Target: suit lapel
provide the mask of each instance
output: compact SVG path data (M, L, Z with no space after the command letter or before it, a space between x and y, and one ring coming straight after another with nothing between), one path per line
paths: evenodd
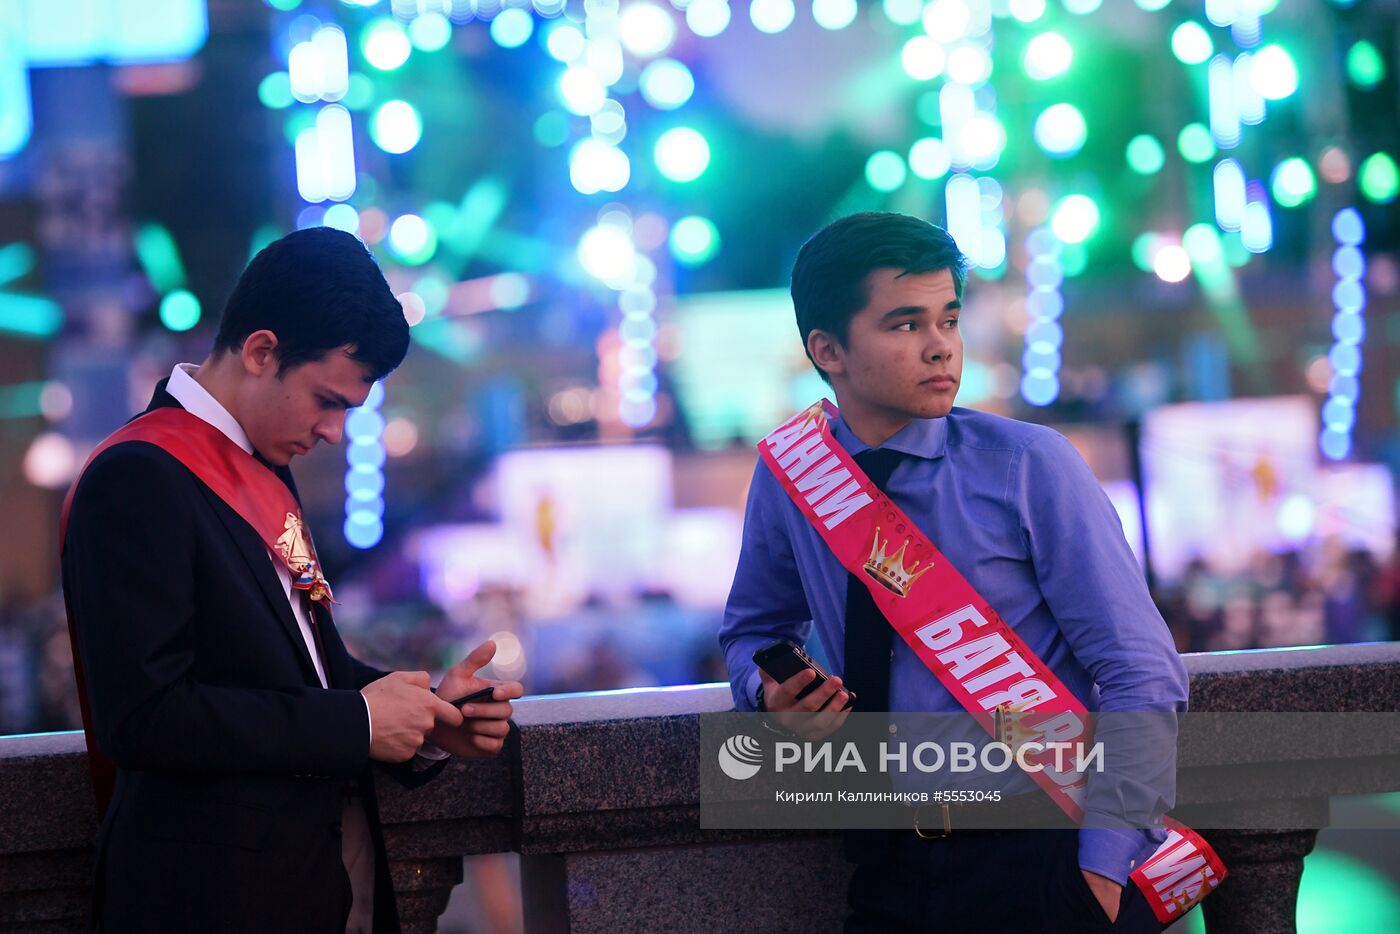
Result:
M281 624L298 658L309 685L319 687L320 681L286 593L272 562L272 558L263 542L254 529L202 483L198 483L200 491L210 503L211 508L231 537L247 565L248 570L267 598L271 609ZM165 390L167 380L162 380L157 386L151 402L146 411L168 407L182 408L176 399Z

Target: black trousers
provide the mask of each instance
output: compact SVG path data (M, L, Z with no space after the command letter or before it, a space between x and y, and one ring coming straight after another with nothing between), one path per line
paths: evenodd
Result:
M844 927L847 934L873 934L877 932L949 932L953 934L1074 934L1096 932L1131 934L1160 934L1162 928L1142 894L1130 880L1123 888L1117 920L1111 924L1078 867L1078 830L1011 830L995 832L965 831L941 840L921 840L911 832L900 832L892 839L889 860L859 863L847 893L851 912Z

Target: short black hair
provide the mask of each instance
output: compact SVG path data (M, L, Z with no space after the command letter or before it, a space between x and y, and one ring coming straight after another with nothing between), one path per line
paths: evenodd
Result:
M827 225L801 247L792 271L791 290L799 331L805 351L811 330L823 330L843 345L848 340L850 319L868 302L867 275L878 268L901 269L901 275L950 270L957 294L961 300L966 279L966 259L946 230L919 218L890 212L866 212L849 215ZM818 367L819 374L829 382L827 374Z
M350 358L369 367L372 381L384 378L401 363L408 349L409 327L400 304L393 294L373 256L357 237L334 228L318 227L295 231L262 249L243 271L223 310L213 351L240 351L249 334L265 329L275 333L280 376L305 363L317 361L336 348L349 347Z

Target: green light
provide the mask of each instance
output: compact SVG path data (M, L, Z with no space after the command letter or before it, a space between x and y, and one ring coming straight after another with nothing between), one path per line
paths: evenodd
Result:
M287 142L295 146L296 137L304 130L315 126L316 116L315 111L305 108L300 108L289 111L283 127Z
M1161 10L1170 4L1171 0L1135 0L1136 4L1142 9L1149 12L1156 12Z
M1062 74L1070 67L1073 57L1073 48L1064 36L1055 32L1045 32L1034 37L1028 45L1023 60L1023 65L1028 75L1034 80L1046 80Z
M1081 243L1068 243L1063 246L1060 257L1062 271L1067 278L1073 278L1079 276L1087 269L1088 261L1088 249Z
M250 239L248 259L249 263L263 249L284 235L284 231L272 224L265 224L256 229Z
M6 333L26 338L49 338L58 332L62 324L63 316L61 309L56 303L44 297L0 292L0 333Z
M1102 6L1102 0L1064 0L1065 9L1070 13L1078 15L1087 15L1095 12Z
M1020 22L1029 24L1039 19L1046 13L1046 0L1010 0L1009 9L1012 17Z
M350 75L347 92L340 102L353 111L363 110L372 105L375 96L373 81L367 76L358 72Z
M22 242L14 242L0 248L0 287L30 274L35 265L35 252L29 244Z
M186 276L174 239L166 228L158 224L145 224L138 229L134 238L135 253L155 292L164 293L184 287Z
M1155 232L1147 231L1135 238L1131 246L1131 255L1134 263L1141 271L1150 273L1154 271L1153 262L1158 248L1160 237Z
M278 71L269 74L263 78L259 85L258 90L259 99L263 105L271 109L283 109L292 105L294 101L290 86L290 79L288 73L284 71Z
M501 11L491 22L490 33L496 43L505 48L518 48L530 39L534 30L534 19L529 11L519 8L509 8Z
M162 324L171 331L180 332L188 331L199 323L201 315L201 307L197 298L189 291L181 289L169 293L161 301L159 315Z
M1288 52L1278 45L1269 45L1255 53L1250 61L1250 81L1257 93L1267 100L1280 100L1289 96L1297 90L1299 78L1296 64Z
M1377 152L1367 157L1362 163L1358 172L1359 186L1364 197L1373 202L1382 204L1393 202L1400 191L1400 172L1395 161L1387 152Z
M1192 123L1187 125L1181 130L1177 141L1178 149L1184 159L1193 163L1203 163L1213 158L1217 151L1215 144L1207 127L1200 123Z
M288 12L297 9L303 0L267 0L268 5L273 9L284 12Z
M563 145L569 139L569 121L567 115L559 111L548 111L535 120L533 128L534 135L538 143L547 148L556 148Z
M436 11L418 15L408 25L408 34L412 45L420 51L433 52L442 49L452 40L452 25L449 19Z
M434 255L438 246L438 236L435 227L425 219L417 215L405 214L395 219L390 226L388 237L390 248L401 262L410 266L418 266L427 263Z
M1131 140L1126 149L1126 157L1129 167L1138 174L1147 175L1154 174L1164 168L1165 154L1162 145L1154 136L1142 133Z
M402 154L414 148L422 137L422 122L417 110L408 102L401 100L390 100L381 105L372 116L369 128L371 137L378 147L391 154Z
M1296 207L1313 197L1316 192L1316 179L1312 169L1302 157L1290 157L1279 163L1272 174L1271 189L1275 201L1282 206L1288 208Z
M1306 857L1302 883L1299 887L1296 916L1297 930L1317 934L1339 934L1360 930L1375 931L1400 930L1400 897L1394 882L1372 865L1350 856L1320 847Z
M880 192L891 192L901 187L905 182L907 175L905 162L897 153L887 150L874 152L869 158L865 168L865 176L871 187Z
M1208 60L1213 52L1213 42L1208 32L1197 22L1188 20L1180 24L1172 33L1170 42L1173 53L1181 62L1188 64L1199 64Z
M717 254L720 244L719 234L715 226L709 219L699 216L688 216L680 219L673 225L669 237L669 248L676 260L687 266L698 266L707 262Z
M1227 232L1222 237L1225 259L1228 265L1233 268L1240 268L1246 266L1251 260L1253 255L1244 245L1242 235L1238 232Z
M1038 145L1049 155L1061 158L1071 156L1078 152L1084 144L1087 134L1087 129L1082 113L1070 103L1060 103L1047 108L1035 121L1033 135Z
M923 3L919 0L883 0L882 5L884 13L891 22L897 25L907 26L919 22L922 13Z
M685 183L699 178L709 165L711 154L708 142L702 134L688 127L678 127L663 133L654 147L654 156L657 167L665 177L673 181Z
M930 126L937 127L941 125L941 113L939 97L939 92L935 90L922 93L916 101L916 112L920 120Z
M918 140L911 146L909 157L909 167L918 177L926 179L937 179L946 174L950 168L951 160L948 148L942 140L934 137L927 137Z
M1062 243L1069 244L1081 243L1094 233L1100 223L1100 212L1095 202L1084 194L1072 194L1060 200L1053 210L1051 218L1051 230Z
M1223 248L1218 234L1213 225L1199 223L1191 226L1183 233L1182 244L1195 267L1218 265L1223 260Z
M1367 89L1374 88L1384 79L1386 72L1385 62L1375 45L1366 40L1360 40L1351 46L1346 57L1346 71L1351 82L1359 88Z
M412 51L412 45L404 26L390 17L380 17L367 24L360 35L360 49L366 61L377 70L387 72L396 70L406 62Z

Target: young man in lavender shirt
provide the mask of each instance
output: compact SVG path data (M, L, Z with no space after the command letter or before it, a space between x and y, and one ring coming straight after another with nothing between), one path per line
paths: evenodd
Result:
M1087 708L1102 711L1184 711L1188 688L1185 672L1112 507L1083 460L1063 436L1047 428L953 406L964 364L959 324L965 282L964 259L947 232L918 218L869 212L839 219L808 240L798 255L791 282L797 322L808 356L834 391L841 415L831 426L834 437L874 479L873 460L886 460L885 492ZM1159 931L1161 926L1128 875L1165 839L1162 830L1090 825L1077 830L958 831L956 815L951 835L924 840L911 829L848 839L847 856L858 864L849 891L848 931L927 929L970 931ZM842 675L857 696L856 710L955 712L964 709L906 644L885 632L853 625L851 577L761 461L749 491L741 555L720 634L738 710L824 712L836 724L848 699ZM778 684L752 662L754 652L778 638L805 643L814 631L836 676L799 701L810 670ZM1165 767L1132 789L1164 813L1174 800L1174 775ZM853 680L854 658L870 658L871 643L888 666L873 686ZM1044 794L1013 769L1004 775L1006 794ZM1102 803L1089 786L1086 815ZM1102 782L1098 793L1111 797L1116 789Z

